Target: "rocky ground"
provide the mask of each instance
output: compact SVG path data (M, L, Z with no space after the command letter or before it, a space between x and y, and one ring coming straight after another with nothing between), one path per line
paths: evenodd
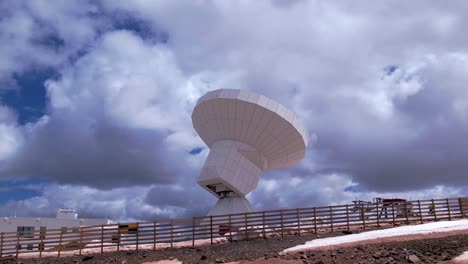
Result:
M26 264L39 263L84 263L88 264L99 263L116 263L123 264L146 263L158 260L171 259L177 259L185 263L223 263L232 262L245 264L252 263L258 264L295 263L364 263L436 263L448 261L468 250L468 234L463 233L440 238L421 239L409 241L391 242L353 246L328 250L301 252L291 255L281 256L277 254L284 249L297 245L316 238L315 234L295 237L273 238L265 240L241 241L211 246L203 246L195 248L188 248L168 249L153 251L138 251L118 252L84 256L79 256L56 258L6 260L0 261L0 263L22 263ZM326 234L320 237L343 235L343 233Z

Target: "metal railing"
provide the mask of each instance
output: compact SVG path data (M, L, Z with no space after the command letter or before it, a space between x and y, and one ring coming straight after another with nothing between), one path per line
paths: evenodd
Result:
M39 230L23 232L6 232L0 234L0 256L3 258L23 256L39 257L99 253L110 251L153 249L184 246L190 246L194 247L201 244L214 244L224 240L246 240L264 238L275 236L284 236L364 229L372 229L445 220L468 218L468 198L449 198L441 199L409 201L396 203L365 203L306 208L288 209L225 215L172 219L160 221L148 222L125 223L57 229Z

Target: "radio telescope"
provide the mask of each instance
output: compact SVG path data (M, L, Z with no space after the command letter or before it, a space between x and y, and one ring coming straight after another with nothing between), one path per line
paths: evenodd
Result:
M198 101L192 113L192 122L195 130L210 149L209 154L205 162L198 180L198 184L218 198L216 205L210 210L209 215L229 214L251 212L252 208L245 196L255 189L262 173L268 170L290 167L304 158L307 145L306 131L299 123L294 113L287 109L282 105L264 96L248 91L233 89L221 89L205 93Z

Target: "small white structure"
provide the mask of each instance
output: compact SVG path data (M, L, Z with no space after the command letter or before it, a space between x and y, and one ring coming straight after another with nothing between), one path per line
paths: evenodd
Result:
M253 211L245 196L255 189L262 173L267 170L289 167L295 164L304 158L307 145L307 138L305 129L300 125L294 113L287 109L282 105L262 95L242 90L232 89L222 89L209 92L200 98L192 113L192 120L193 126L202 139L210 149L209 154L198 179L198 184L220 199L208 214L210 215L240 213Z
M27 218L5 217L0 217L0 232L15 232L28 233L29 231L53 229L70 228L84 226L96 225L111 224L115 223L114 221L107 219L82 219L78 218L78 215L74 209L65 209L61 208L57 212L56 218Z

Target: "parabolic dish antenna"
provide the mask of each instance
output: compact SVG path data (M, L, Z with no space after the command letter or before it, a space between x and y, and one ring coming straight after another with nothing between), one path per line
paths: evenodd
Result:
M198 180L198 184L220 199L208 214L211 215L251 212L251 206L245 196L255 188L262 173L267 170L290 167L303 159L306 151L307 143L306 131L299 123L295 114L280 104L264 96L248 91L233 89L220 89L207 93L199 99L192 113L192 122L195 130L210 149L210 152L205 162Z

